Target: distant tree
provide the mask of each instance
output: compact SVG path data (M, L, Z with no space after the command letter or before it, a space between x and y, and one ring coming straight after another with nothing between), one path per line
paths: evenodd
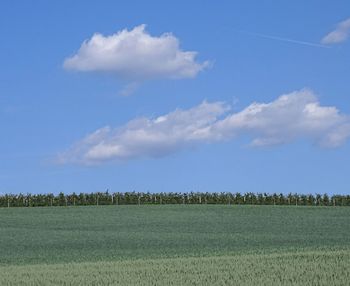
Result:
M326 194L324 194L322 199L322 203L324 206L328 206L330 202L329 196Z

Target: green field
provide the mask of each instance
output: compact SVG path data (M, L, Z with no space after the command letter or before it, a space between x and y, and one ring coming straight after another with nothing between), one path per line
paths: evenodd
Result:
M151 206L139 206L56 207L36 208L0 208L0 285L350 285L350 207L233 206L223 205L173 205Z

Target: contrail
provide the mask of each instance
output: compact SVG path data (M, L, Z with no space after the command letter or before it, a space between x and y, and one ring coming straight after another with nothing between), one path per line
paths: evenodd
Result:
M246 34L262 38L273 40L281 41L286 42L303 45L320 48L330 48L330 47L325 45L309 42L301 41L287 38L279 37L263 34L250 32L244 31L237 31L240 33Z

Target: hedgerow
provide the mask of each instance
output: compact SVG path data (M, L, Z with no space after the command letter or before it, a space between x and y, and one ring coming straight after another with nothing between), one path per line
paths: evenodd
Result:
M49 206L76 206L99 205L122 205L149 204L153 205L170 204L226 204L249 205L288 205L321 206L350 206L350 195L336 195L330 196L326 194L310 194L306 195L302 194L292 194L284 195L283 193L277 194L257 193L244 193L246 194L225 192L218 193L200 192L179 193L169 192L156 193L124 192L119 192L113 193L108 191L105 192L69 194L60 193L56 195L52 193L44 194L10 194L0 195L0 207L26 207Z

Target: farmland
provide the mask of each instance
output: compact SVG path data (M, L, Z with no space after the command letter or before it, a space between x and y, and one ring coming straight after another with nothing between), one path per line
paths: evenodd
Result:
M0 237L1 249L0 260L1 284L6 285L233 285L332 285L345 285L350 277L350 208L344 207L203 205L131 205L123 206L51 207L25 208L0 208Z

